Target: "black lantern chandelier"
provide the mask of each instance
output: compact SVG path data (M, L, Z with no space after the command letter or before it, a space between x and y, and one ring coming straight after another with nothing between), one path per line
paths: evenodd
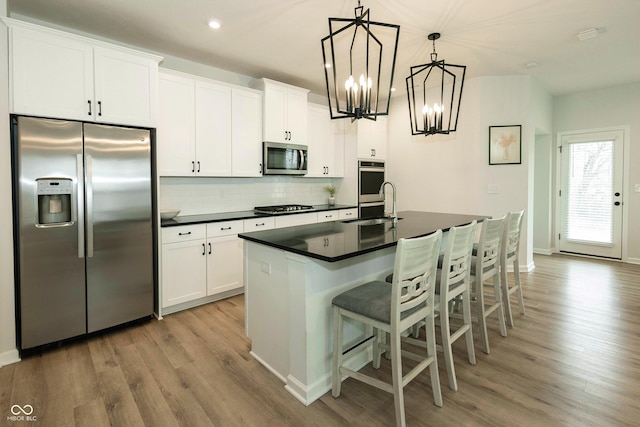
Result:
M322 39L322 47L328 99L331 119L351 118L352 121L362 118L376 120L377 116L388 115L394 72L400 26L370 21L368 8L366 12L358 0L354 19L340 18L329 18L329 35ZM393 42L393 51L384 50L382 40Z
M427 39L433 41L433 51L430 55L431 63L410 67L410 74L406 79L412 134L419 135L448 134L456 130L466 67L461 65L445 64L444 60L438 61L434 41L440 38L440 33L431 33Z

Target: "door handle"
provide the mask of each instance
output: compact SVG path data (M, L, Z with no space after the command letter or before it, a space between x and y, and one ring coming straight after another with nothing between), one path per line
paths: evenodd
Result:
M86 101L88 102L88 115L91 116L92 114L92 104L91 100Z
M212 252L212 247L211 243L208 243L209 248L209 252L207 253L211 254Z
M189 235L191 234L190 230L189 232L179 232L178 235L180 236L185 235Z
M102 116L101 105L101 101L98 101L98 116Z
M195 171L195 161L192 161L192 173L196 172Z
M203 251L202 255L204 255L202 256L206 255L206 247L204 243L202 243Z
M76 158L77 180L77 207L76 205L77 213L78 237L78 258L84 258L85 247L84 246L84 234L85 230L84 211L84 182L83 175L84 177L83 158L83 154L77 154Z
M198 166L197 172L200 173L201 168L200 165L200 161L197 162Z
M86 161L86 233L87 257L93 257L93 194L92 171L92 155L86 155L85 163Z

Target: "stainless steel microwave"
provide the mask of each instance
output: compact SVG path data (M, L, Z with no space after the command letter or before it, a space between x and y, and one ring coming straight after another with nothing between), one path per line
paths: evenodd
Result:
M307 172L307 163L308 147L304 145L270 142L263 142L263 175L305 175Z

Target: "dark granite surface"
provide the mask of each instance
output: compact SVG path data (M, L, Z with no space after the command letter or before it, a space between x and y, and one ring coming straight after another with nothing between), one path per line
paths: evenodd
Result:
M454 226L465 225L474 220L479 222L488 216L426 212L404 211L398 214L400 219L394 228L392 221L375 225L361 225L351 222L336 221L239 234L241 238L291 252L329 262L334 262L397 245L399 238L410 238L428 235L440 229L445 231Z
M349 205L337 205L331 206L324 204L326 205L314 205L312 210L306 210L274 215L259 214L254 212L252 210L200 215L178 216L168 220L161 220L161 227L166 227L195 224L236 220L275 216L279 216L292 215L304 213L327 211L345 209L357 208L357 206Z

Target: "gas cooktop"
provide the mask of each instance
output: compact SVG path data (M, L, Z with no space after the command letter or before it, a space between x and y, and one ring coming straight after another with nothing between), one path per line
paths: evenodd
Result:
M308 205L290 204L285 205L265 206L254 207L254 212L258 213L271 214L291 213L292 212L307 210L312 210L313 206Z

